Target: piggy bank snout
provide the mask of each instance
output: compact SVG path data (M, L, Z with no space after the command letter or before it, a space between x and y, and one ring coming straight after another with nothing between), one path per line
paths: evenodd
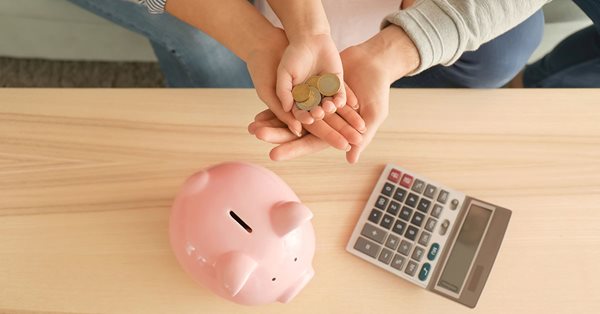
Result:
M287 289L277 300L282 303L287 303L293 299L308 283L312 279L314 275L314 268L310 267L304 274L300 276L300 278Z

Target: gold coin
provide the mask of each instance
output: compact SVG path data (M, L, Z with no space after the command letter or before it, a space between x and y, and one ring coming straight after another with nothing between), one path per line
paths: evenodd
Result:
M311 86L309 95L308 99L304 102L296 102L296 105L299 109L308 111L319 105L321 101L321 95L318 89L315 88Z
M317 85L319 92L325 96L332 96L338 93L341 85L338 76L332 73L327 73L319 77Z
M318 88L317 83L320 77L321 76L312 76L304 83L313 87Z
M294 86L292 90L292 95L295 101L298 102L304 102L309 99L310 91L310 86L306 84L300 84L295 86Z

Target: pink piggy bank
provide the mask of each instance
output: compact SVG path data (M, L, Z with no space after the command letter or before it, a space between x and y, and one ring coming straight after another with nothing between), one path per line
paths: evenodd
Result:
M234 162L220 164L196 173L185 182L174 202L170 219L170 235L171 245L180 264L191 277L222 297L241 304L255 305L276 302L287 303L296 296L314 275L312 264L315 248L315 236L311 221L313 215L283 180L267 169L251 164Z

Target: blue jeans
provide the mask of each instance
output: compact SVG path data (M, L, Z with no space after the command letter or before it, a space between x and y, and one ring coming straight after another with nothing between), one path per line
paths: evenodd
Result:
M552 51L539 60L525 68L523 75L523 83L525 87L545 87L549 88L574 87L600 87L600 2L597 0L573 0L592 20L594 24L571 35L558 44Z
M236 88L253 87L245 63L211 37L168 14L150 15L143 6L120 0L69 0L83 8L144 36L149 39L165 76L168 85L172 87L219 87ZM464 53L456 63L448 67L436 66L415 76L401 79L394 83L393 87L500 87L510 80L525 64L541 39L543 31L543 15L540 11L508 32L483 45L476 51Z

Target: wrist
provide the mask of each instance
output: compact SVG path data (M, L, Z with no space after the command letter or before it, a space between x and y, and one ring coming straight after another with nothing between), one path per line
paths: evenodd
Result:
M320 0L268 0L269 4L273 9L280 20L284 28L287 37L290 42L295 42L309 39L314 36L325 35L330 36L330 28L325 11Z
M366 50L369 55L373 56L372 58L381 64L387 71L388 79L390 84L417 69L420 64L420 57L415 45L402 28L395 25L389 25L367 41L358 46Z
M253 35L249 40L248 46L247 44L239 57L245 62L248 63L251 58L266 51L270 53L278 53L282 54L288 43L285 33L279 28L273 26L269 26L260 30L255 31Z

